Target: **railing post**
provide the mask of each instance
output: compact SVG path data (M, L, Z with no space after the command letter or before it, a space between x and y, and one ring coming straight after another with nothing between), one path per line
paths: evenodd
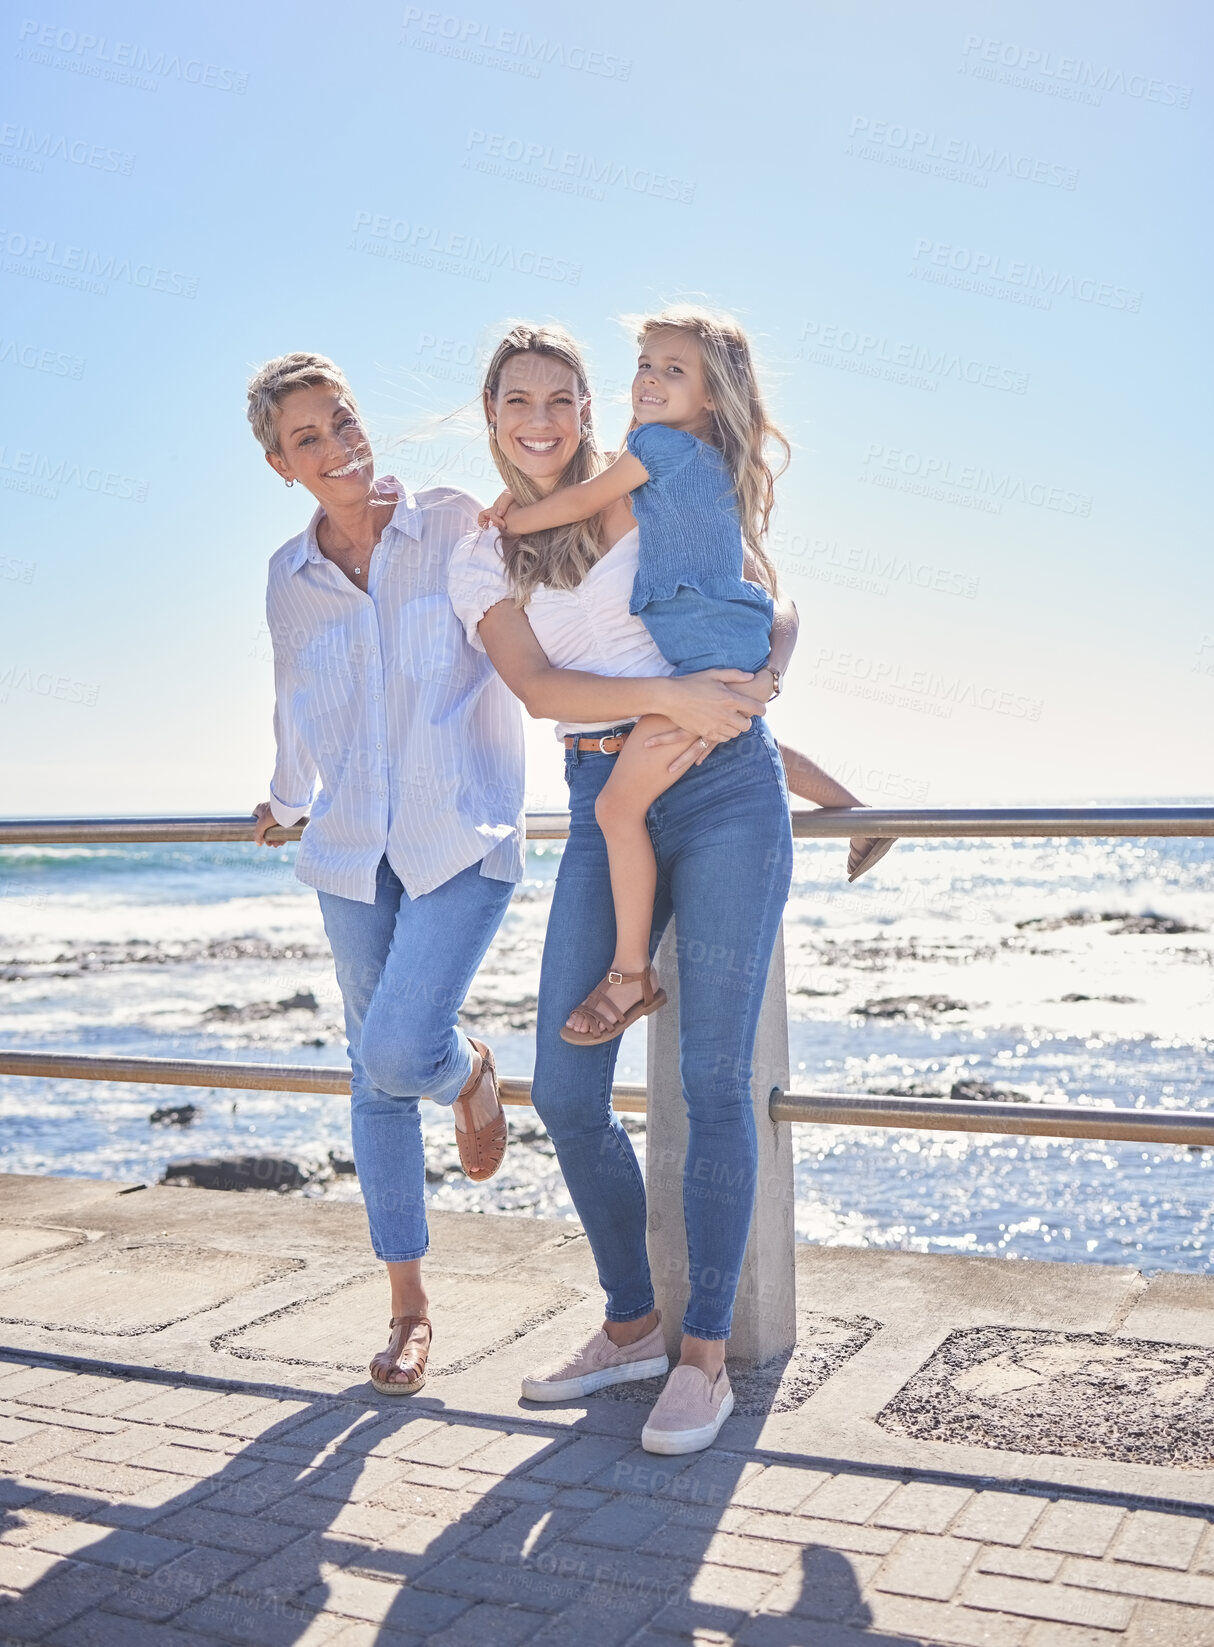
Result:
M782 928L773 952L756 1041L751 1092L758 1140L758 1170L754 1211L735 1306L729 1353L732 1361L754 1366L792 1352L796 1337L794 1245L795 1239L791 1125L770 1121L768 1107L772 1088L789 1088L789 1060ZM673 922L658 951L657 966L669 1003L648 1020L648 1091L646 1157L649 1258L671 1358L676 1360L687 1296L687 1252L683 1212L683 1170L689 1136L679 1065L677 950Z

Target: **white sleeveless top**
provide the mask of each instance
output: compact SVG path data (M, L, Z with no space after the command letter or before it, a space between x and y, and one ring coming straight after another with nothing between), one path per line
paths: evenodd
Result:
M613 677L671 676L674 667L662 656L640 619L628 610L638 563L639 535L635 527L605 553L574 591L538 586L524 609L537 640L553 666ZM487 611L501 601L512 597L502 561L499 532L491 528L465 536L454 548L449 565L448 587L451 603L472 646L484 651L477 627ZM585 723L557 722L556 735L599 731L603 721Z

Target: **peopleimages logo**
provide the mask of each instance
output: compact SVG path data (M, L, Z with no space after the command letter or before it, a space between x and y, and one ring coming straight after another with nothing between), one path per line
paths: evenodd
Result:
M1075 169L1000 147L996 144L961 138L946 138L934 131L864 116L855 116L849 134L854 141L845 152L850 153L855 145L871 145L914 160L933 161L970 169L984 187L987 176L999 176L1074 191L1079 175Z
M921 238L915 242L910 273L926 280L1003 297L1047 310L1057 296L1135 314L1141 310L1142 291L1098 278L1022 260L1007 259L1003 255Z
M18 59L60 68L88 76L155 90L164 79L175 79L206 88L242 95L247 90L248 75L233 69L93 33L27 19L18 27Z
M78 379L82 377L85 369L85 359L69 353L11 339L0 337L0 363L16 366L29 370Z
M96 295L108 295L108 282L122 283L168 295L192 299L197 295L198 279L167 268L60 242L20 231L0 228L0 253L6 260L1 266L4 271L92 292Z
M620 186L633 192L688 204L694 200L696 184L649 168L601 158L547 143L471 128L465 146L475 152L464 161L466 167L566 192L581 192L595 199L604 199L601 185Z
M12 450L0 445L0 484L7 488L55 499L60 487L71 486L103 495L136 502L146 502L149 482L92 466L85 466L62 457L53 457L27 450Z
M1193 88L1156 77L1103 64L1099 65L1080 57L970 34L964 40L961 72L1023 85L1032 90L1048 90L1053 94L1098 105L1105 91L1187 110Z
M538 78L544 66L556 66L602 78L627 81L631 74L632 60L543 36L412 6L406 8L402 26L409 36L408 43L416 48L493 67L506 68L530 78Z
M83 139L75 139L17 124L7 123L0 127L0 164L41 173L46 160L50 159L106 172L130 176L135 166L135 155Z
M806 321L802 327L801 346L795 351L794 358L935 391L940 380L949 379L999 391L1024 395L1028 386L1028 375L1010 368L984 362L951 350L896 340L875 331L833 323Z
M494 270L505 269L560 283L579 285L582 266L540 251L484 239L474 234L449 231L360 209L354 217L353 228L356 234L363 230L372 239L356 242L349 248L487 282Z
M927 488L926 496L946 495L951 488L983 500L989 512L1000 512L1004 502L1020 502L1079 517L1091 516L1092 497L1007 472L992 471L979 465L959 465L948 457L928 455L875 443L868 446L864 459L865 471L860 478L868 483L908 490ZM901 487L903 480L913 484Z

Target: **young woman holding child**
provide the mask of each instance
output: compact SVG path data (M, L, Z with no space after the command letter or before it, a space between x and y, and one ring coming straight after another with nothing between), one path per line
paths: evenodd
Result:
M572 824L557 878L542 965L532 1094L593 1249L607 1304L604 1326L559 1365L523 1382L525 1398L560 1401L668 1370L646 1254L644 1183L628 1137L610 1108L612 1074L622 1028L663 999L649 962L672 916L679 938L681 1070L689 1120L685 1205L690 1288L679 1361L644 1428L647 1450L678 1454L709 1446L733 1406L724 1351L753 1206L756 1146L750 1091L751 1059L764 985L791 877L792 847L783 762L762 716L795 645L796 611L781 594L762 544L773 491L764 445L780 438L765 413L744 333L728 318L680 308L643 322L628 450L608 467L595 444L586 371L576 344L557 327L516 327L493 353L483 395L492 453L508 492L489 513L506 523L470 536L453 552L448 591L467 632L534 717L556 719L565 747ZM821 805L861 804L804 757L797 757L798 792ZM860 838L851 844L854 874L881 856L886 844Z

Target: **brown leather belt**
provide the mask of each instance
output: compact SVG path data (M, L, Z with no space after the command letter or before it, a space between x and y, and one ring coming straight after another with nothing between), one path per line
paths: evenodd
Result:
M600 735L592 736L567 734L563 740L566 749L585 753L618 754L633 728L630 726L613 728Z

